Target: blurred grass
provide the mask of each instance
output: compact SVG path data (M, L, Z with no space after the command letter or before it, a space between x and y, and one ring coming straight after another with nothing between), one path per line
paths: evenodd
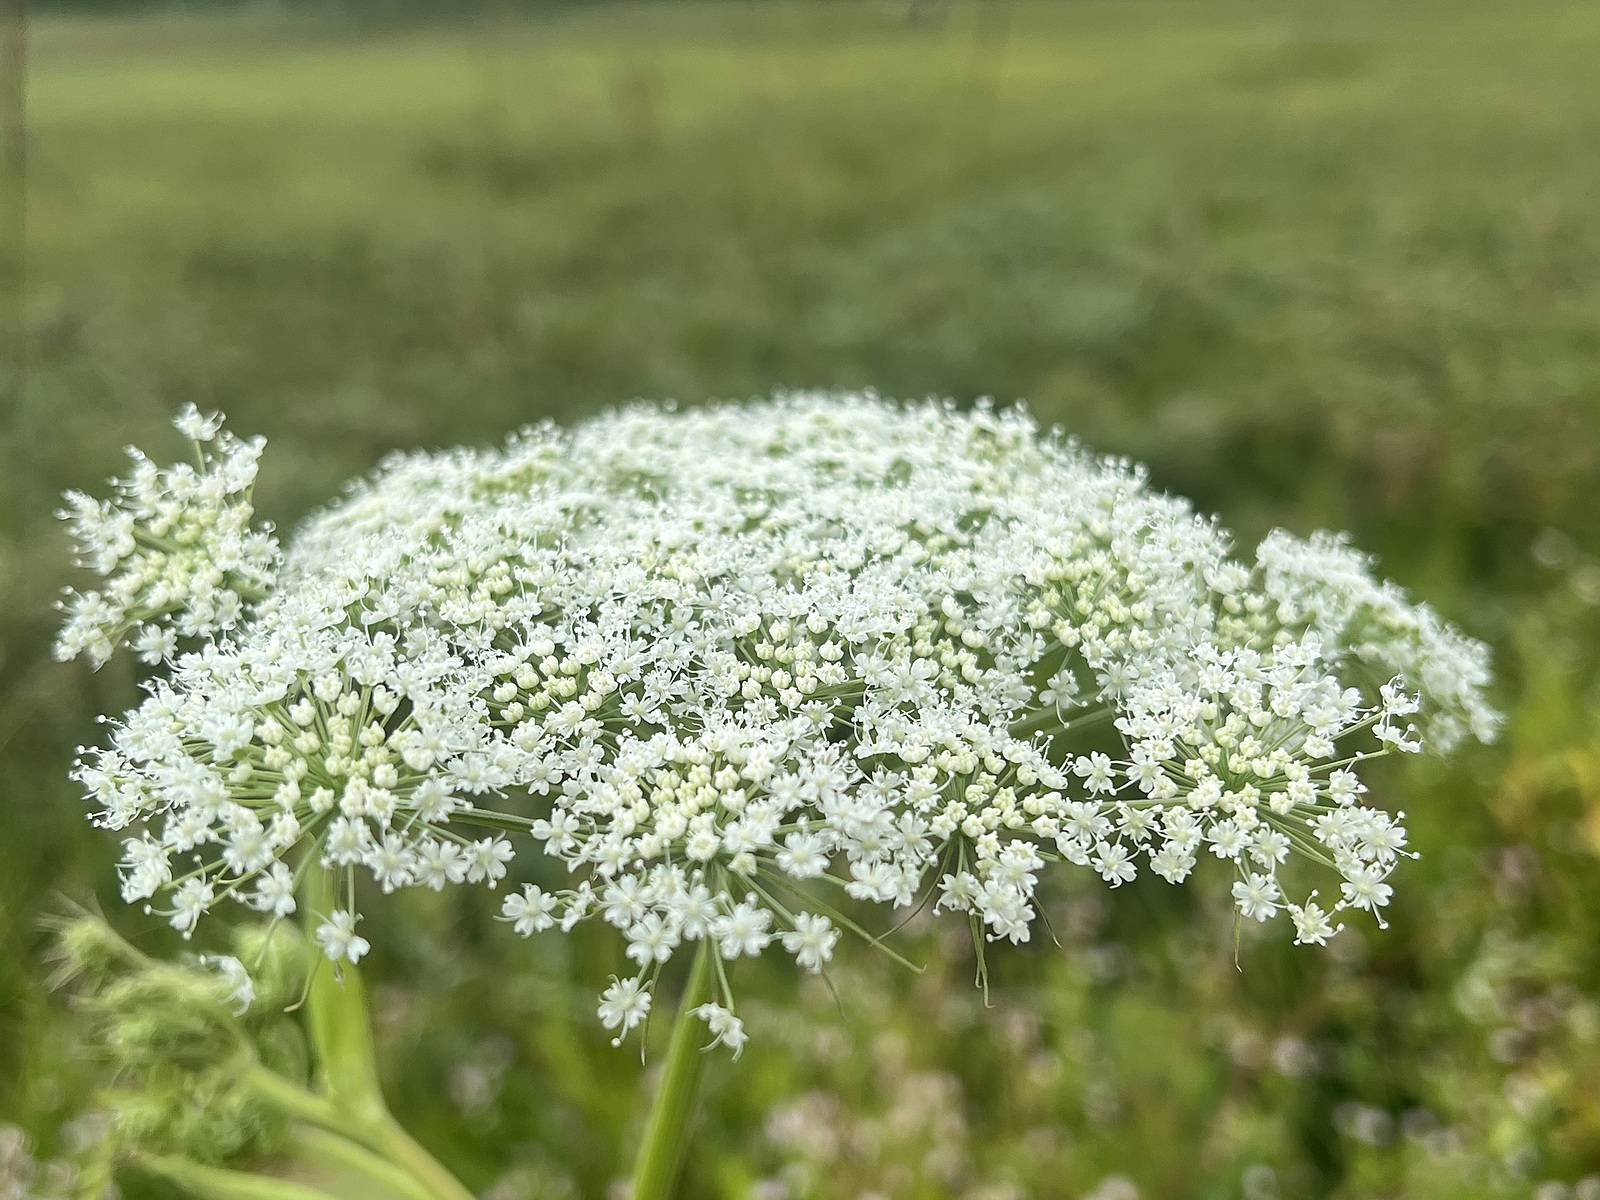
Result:
M1321 5L1244 0L999 0L918 8L779 0L764 4L632 5L405 29L269 14L41 19L34 28L28 389L3 448L7 488L0 570L0 1114L42 1133L75 1103L81 1075L59 1065L60 1015L39 987L37 919L57 891L115 901L105 844L85 827L65 770L73 746L134 695L126 667L91 674L50 662L51 600L70 573L50 512L63 486L91 487L118 468L123 443L160 447L165 416L190 399L270 438L259 500L287 525L393 447L492 441L517 424L648 395L695 401L790 386L876 387L889 395L1020 398L1102 450L1130 453L1252 540L1271 526L1350 528L1393 575L1495 645L1512 724L1504 747L1386 777L1385 798L1410 810L1424 861L1406 871L1397 928L1332 966L1248 946L1236 980L1224 917L1179 954L1180 901L1144 891L1066 940L1080 953L1014 955L1015 1004L1038 1009L1071 1071L1034 1094L993 1024L867 962L856 997L900 995L881 1022L950 1034L912 1042L924 1068L963 1076L977 1155L1036 1195L1077 1195L1119 1169L1162 1196L1237 1196L1248 1156L1276 1164L1283 1195L1369 1196L1415 1178L1403 1138L1376 1149L1329 1132L1338 1103L1460 1113L1509 1187L1572 1177L1600 1161L1600 1051L1527 1030L1531 1050L1498 1059L1453 996L1492 944L1517 996L1594 992L1600 769L1595 677L1600 576L1600 7L1552 1ZM550 964L559 946L511 946L467 902L402 910L413 940L388 963L396 984L432 980L424 998L396 990L396 1070L411 1116L455 1150L475 1184L510 1164L547 1161L597 1195L626 1136L637 1064L597 1042L584 1004L527 982L507 987L493 959ZM877 1085L805 1052L781 1063L756 1051L691 1168L698 1194L735 1196L761 1169L760 1110L814 1084L871 1105ZM1238 1066L1233 1041L1291 1027L1335 1047L1310 1084ZM464 1135L441 1080L481 1053L515 1062L482 1135ZM1028 1124L1081 1131L1064 1167L1026 1167ZM1502 1109L1530 1071L1559 1102ZM1105 1079L1121 1079L1121 1105L1089 1102ZM1077 1026L1101 1039L1075 1060Z

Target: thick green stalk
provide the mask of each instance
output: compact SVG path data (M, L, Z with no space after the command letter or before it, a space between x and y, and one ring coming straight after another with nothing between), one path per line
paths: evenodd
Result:
M343 1121L337 1126L307 1115L314 1123L343 1132L354 1129L356 1139L411 1174L437 1200L475 1200L471 1193L394 1120L382 1096L362 978L351 963L333 964L317 962L307 1001L307 1014L322 1090ZM303 884L303 909L308 933L313 939L316 922L330 913L336 901L333 881L327 872L313 867Z
M353 1140L371 1149L377 1148L377 1140L368 1125L339 1108L325 1096L309 1090L258 1064L250 1069L245 1080L258 1097L274 1105L287 1116L300 1122L312 1125Z
M262 1066L251 1070L248 1081L257 1093L291 1117L346 1140L353 1150L378 1156L405 1172L425 1189L419 1200L472 1200L472 1195L383 1109L364 1104L359 1110L345 1107L328 1098L300 1087ZM344 977L347 984L354 978L353 973L347 969Z
M317 1128L297 1128L293 1136L294 1156L301 1161L360 1176L381 1190L381 1195L392 1200L434 1200L434 1193L404 1169L347 1139Z
M476 1200L472 1192L464 1186L423 1147L413 1139L403 1127L391 1117L386 1115L381 1124L374 1132L383 1153L394 1163L403 1168L427 1188L435 1200Z
M663 1076L652 1106L635 1163L631 1200L671 1200L683 1160L690 1122L695 1110L697 1087L702 1067L705 1027L694 1011L709 998L715 950L709 939L703 939L698 947L670 1039Z
M208 1200L338 1200L326 1192L289 1181L198 1164L177 1156L149 1156L138 1160L143 1168L175 1184L190 1195Z

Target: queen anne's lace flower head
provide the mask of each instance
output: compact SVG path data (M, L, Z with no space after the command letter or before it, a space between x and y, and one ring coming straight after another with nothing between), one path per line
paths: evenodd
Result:
M104 591L69 592L63 606L69 615L55 647L62 662L84 654L98 667L131 634L139 657L151 665L175 659L179 639L206 638L235 628L249 605L265 596L271 587L280 554L270 526L253 524L252 492L264 439L241 440L223 430L221 416L202 417L191 404L173 422L192 444L195 462L159 468L135 448L128 449L134 465L129 478L116 483L116 500L100 502L80 492L69 492L61 516L70 523L81 564L107 579Z
M848 920L842 900L961 911L983 939L1029 940L1044 869L1065 860L1120 886L1145 869L1178 883L1207 855L1230 864L1240 917L1261 922L1287 911L1299 942L1325 942L1346 909L1381 910L1407 839L1398 819L1365 804L1357 769L1368 757L1494 732L1484 650L1370 575L1367 562L1335 539L1268 538L1254 568L1230 560L1226 535L1179 500L1151 492L1138 469L1041 434L1023 412L894 405L871 397L799 395L688 412L641 405L577 427L527 429L500 450L401 455L300 531L283 560L214 538L227 566L188 565L182 578L233 588L242 560L259 567L224 624L197 589L151 596L152 559L120 542L99 559L123 613L110 623L75 616L63 643L103 657L129 622L178 611L177 634L209 638L180 658L78 769L103 826L125 830L124 897L157 905L185 934L224 897L282 918L295 911L305 871L332 871L345 881L315 936L329 957L353 961L367 950L352 899L357 871L382 889L502 881L520 834L554 860L564 883L513 890L502 915L522 935L598 918L619 929L636 972L605 989L599 1016L620 1038L645 1019L660 967L690 942L713 946L718 1002L699 1009L713 1037L737 1052L745 1041L723 964L779 945L807 971L824 969ZM124 488L131 527L215 529L233 489L202 489L183 482ZM1337 898L1291 900L1278 870L1294 853L1321 862L1339 875ZM77 501L83 529L111 528L121 513Z

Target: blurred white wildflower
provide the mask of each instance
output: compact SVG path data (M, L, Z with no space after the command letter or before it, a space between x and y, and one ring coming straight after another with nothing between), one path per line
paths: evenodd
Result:
M797 1200L815 1197L934 1194L973 1200L996 1200L1017 1194L1005 1182L974 1180L971 1137L964 1115L961 1083L956 1077L939 1072L909 1070L892 1055L878 1055L871 1094L857 1107L832 1091L814 1090L774 1106L767 1115L764 1134L779 1163L775 1178Z
M35 1159L30 1139L22 1129L9 1123L0 1123L0 1200L60 1200L85 1194L78 1188L76 1171L68 1160L41 1162Z
M16 1126L5 1124L0 1126L0 1200L26 1200L33 1195L33 1185L36 1179L37 1168L26 1133Z
M1084 1196L1082 1200L1139 1200L1140 1192L1135 1183L1125 1175L1112 1175L1104 1178L1093 1191Z
M1241 1178L1242 1200L1276 1200L1279 1194L1277 1174L1273 1167L1267 1164L1257 1163L1246 1168Z
M146 685L149 695L78 768L102 826L139 831L125 842L123 893L130 902L168 898L162 912L186 935L223 898L286 917L310 867L340 874L340 908L322 913L317 939L331 957L359 958L354 872L369 873L381 890L503 880L515 847L506 834L530 835L570 876L567 887L524 887L505 898L503 918L525 936L598 916L621 931L637 973L605 990L600 1019L622 1036L644 1019L657 973L686 944L708 941L728 960L780 946L808 970L821 970L847 920L837 894L902 909L929 895L990 939L1029 940L1043 870L1062 861L1093 869L1115 888L1147 868L1176 884L1206 855L1230 865L1241 915L1261 922L1287 911L1299 942L1326 942L1344 909L1382 910L1407 839L1399 818L1362 803L1364 760L1494 731L1484 650L1385 584L1338 539L1267 539L1254 569L1231 561L1226 534L1179 500L1150 492L1140 471L1041 433L1023 412L895 405L870 396L798 395L687 412L641 405L565 431L529 428L498 450L402 455L298 532L280 564L261 540L251 588L233 588L239 548L207 531L249 525L245 490L190 480L253 475L254 454L191 413L182 418L202 446L203 472L142 470L126 501L88 526L196 529L186 544L229 563L155 594L117 542L101 562L128 603L182 612L175 632L211 636ZM1327 906L1289 896L1278 869L1294 854L1324 864L1341 882ZM743 1037L724 969L717 969L711 1033L737 1051ZM71 636L108 652L125 618ZM226 627L206 598L233 587Z
M1393 1136L1395 1123L1391 1114L1384 1109L1358 1101L1346 1101L1336 1108L1333 1115L1334 1127L1341 1135L1369 1145L1378 1146L1388 1143Z

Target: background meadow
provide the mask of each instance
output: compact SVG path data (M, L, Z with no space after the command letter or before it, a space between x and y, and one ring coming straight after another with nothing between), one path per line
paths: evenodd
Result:
M492 442L516 426L646 396L692 403L798 386L1025 401L1099 450L1134 456L1252 543L1273 526L1347 528L1408 588L1494 647L1508 729L1498 746L1380 772L1381 801L1408 813L1421 860L1400 869L1391 929L1348 929L1325 955L1291 948L1281 927L1236 942L1226 890L1066 883L1050 902L1058 941L992 955L992 1009L972 986L971 946L913 925L902 937L922 976L858 945L842 954L833 994L776 963L741 966L755 1040L736 1069L718 1059L684 1194L709 1200L932 1200L1600 1197L1600 85L1600 8L1555 0L1318 4L1261 0L981 0L976 4L655 0L627 5L121 10L39 7L32 24L26 323L8 339L0 569L0 1193L87 1135L94 1059L49 977L42 917L94 897L140 945L171 949L162 929L116 900L110 844L88 827L66 771L73 749L136 694L125 658L96 674L48 655L70 550L50 514L63 487L99 488L129 442L176 456L167 416L190 400L270 439L258 499L286 527L394 448ZM379 906L373 978L394 1109L463 1179L495 1200L602 1197L625 1170L652 1061L608 1046L592 1013L592 982L622 961L611 939L516 938L494 921L495 897L463 893ZM130 1174L129 1197L162 1194Z

